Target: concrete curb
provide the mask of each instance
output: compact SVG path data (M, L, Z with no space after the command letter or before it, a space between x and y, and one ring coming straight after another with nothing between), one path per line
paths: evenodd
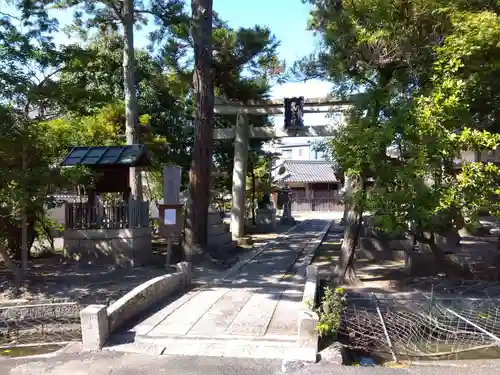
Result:
M177 272L154 278L138 286L126 294L108 307L104 305L90 305L80 311L82 335L82 347L84 351L88 351L101 350L112 333L116 331L131 319L140 314L164 298L186 288L191 282L192 275L191 264L187 262L181 262L176 265Z
M308 244L306 248L307 250L307 254L303 262L304 267L301 276L304 277L306 276L307 268L312 262L316 253L316 252L323 242L331 227L334 221L329 219L328 222L323 229L320 235L313 241Z
M304 354L301 359L308 362L317 362L318 358L319 342L319 336L316 329L319 322L319 316L314 310L314 306L316 305L319 293L319 285L320 281L318 267L315 265L310 265L317 250L323 242L333 223L333 220L329 220L325 226L321 234L312 244L308 250L308 253L304 260L305 268L305 282L302 300L303 308L298 314L298 343Z
M427 361L408 361L408 365L411 367L425 367L448 368L483 368L500 367L500 359L486 359L484 360L460 360L452 361L454 360L446 361Z
M313 309L318 297L319 279L319 273L316 265L309 265L306 270L306 279L302 301L303 307L298 313L298 345L303 351L304 357L300 359L309 362L317 362L319 338L316 328L319 322L319 316Z

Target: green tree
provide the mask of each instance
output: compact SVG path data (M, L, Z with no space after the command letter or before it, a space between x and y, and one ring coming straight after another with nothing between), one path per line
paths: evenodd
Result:
M250 213L253 225L256 225L256 211L269 195L271 193L272 185L270 170L276 155L270 152L263 151L261 147L261 140L251 140L249 151L249 164L246 185L246 192L247 202L249 202L247 209L247 213Z
M483 3L483 12L478 12L479 4L430 0L385 2L376 0L336 1L313 0L311 28L322 37L323 45L318 53L302 61L300 69L303 74L333 80L337 85L336 95L353 95L353 106L344 125L338 129L331 142L332 156L348 176L346 183L347 203L350 208L338 272L340 281L355 282L354 255L364 211L369 211L377 220L377 225L384 230L409 232L428 245L445 272L451 274L465 271L445 257L435 238L459 224L462 214L473 215L482 204L490 202L491 195L496 195L497 167L480 163L464 163L458 171L454 162L466 150L494 149L498 144L498 136L478 128L490 128L497 121L494 107L480 104L487 92L495 98L495 84L488 81L495 70L497 12ZM369 177L374 179L373 188L366 188Z
M42 9L34 8L32 14L19 17L4 13L0 13L0 85L3 89L0 93L0 145L2 156L0 171L2 178L0 185L0 244L3 250L5 245L15 251L18 259L22 260L22 271L26 271L28 264L29 236L33 232L37 206L41 199L40 183L51 176L43 151L43 145L36 142L38 134L33 124L50 115L46 104L53 97L52 88L54 84L53 77L64 57L51 41L50 34L57 24ZM2 252L3 260L10 265L15 276L21 275L8 260L6 252Z
M74 91L71 86L62 84L60 76L71 67L71 63L80 50L70 46L59 49L52 43L51 36L57 24L41 9L32 9L32 13L23 15L24 19L4 14L0 15L0 82L3 89L0 93L0 173L2 177L0 184L0 253L19 281L22 274L10 260L10 252L18 260L22 261L22 272L27 270L30 249L36 235L37 222L43 220L45 208L52 203L49 195L55 188L76 182L79 174L69 176L57 168L60 159L74 144L91 144L116 142L118 122L115 109L111 107L96 112L91 117L84 118L73 116L60 117L63 109L64 97L71 97Z
M139 135L143 141L153 137L160 137L168 143L168 147L150 150L155 171L161 172L161 167L166 164L173 163L180 165L186 170L189 166L189 160L192 135L185 130L190 126L192 114L192 101L188 96L190 88L186 83L178 79L175 74L169 73L168 61L158 59L150 52L144 49L137 49L135 53L137 62L136 70L137 72L135 85L138 89L138 115L140 119L147 120L146 123L139 122ZM81 51L72 58L67 69L60 75L60 85L72 90L72 96L64 96L61 106L70 112L80 115L88 115L110 103L122 103L123 89L120 70L123 48L120 35L112 32L91 37Z
M269 29L260 27L232 29L214 13L213 22L212 45L214 53L211 72L215 95L228 99L242 102L266 98L269 89L272 67L279 65L276 53L278 43ZM190 85L192 80L193 68L193 61L191 53L193 42L188 25L179 25L168 35L164 39L156 41L162 46L162 56L175 69L176 75ZM225 185L229 188L232 174L233 162L233 146L228 142L215 141L213 152L215 169L226 173ZM215 117L213 126L217 128L235 126L236 116ZM250 117L250 122L255 126L264 126L269 123L267 118L260 116ZM261 142L257 142L251 147L260 148Z
M138 111L136 77L136 61L134 45L134 28L147 24L148 19L145 15L151 15L155 22L167 24L175 19L182 18L184 1L180 0L156 0L145 3L138 0L118 0L104 1L76 0L54 0L46 2L60 9L74 10L75 25L73 29L79 32L87 28L96 28L100 30L120 30L123 41L122 70L123 88L125 108L126 132L127 144L139 143L138 132ZM142 199L142 189L141 174L134 168L130 168L130 185L132 195ZM19 6L28 14L34 10L39 3L30 1L20 1Z
M185 233L185 239L187 243L185 247L189 259L193 254L202 252L207 243L208 223L208 211L210 200L210 193L213 147L214 88L211 69L213 58L212 33L213 0L191 0L191 7L192 14L191 21L191 34L194 59L193 82L193 93L195 97L196 109L194 123L194 144L192 150L192 161L189 173L189 197Z
M120 28L119 20L113 18L112 12L99 1L94 8L84 9L90 2L58 2L58 6L69 7L83 11L75 16L78 21L70 31L72 36L83 36L82 46L72 45L57 49L50 39L57 30L57 23L51 23L46 11L53 1L43 2L15 2L22 9L25 20L34 20L45 27L37 40L36 34L6 34L3 52L1 78L6 82L2 98L13 103L3 115L13 123L26 120L27 128L36 135L28 139L41 148L42 167L54 172L52 166L68 147L75 144L120 143L125 129L126 118L123 101L126 95L121 68L124 50L122 34L115 29ZM161 176L160 167L168 163L180 164L187 172L193 145L193 131L189 132L195 113L192 79L192 42L189 19L171 0L164 8L159 1L148 3L148 9L136 2L136 16L150 14L157 26L151 37L157 49L149 51L138 49L134 51L138 108L139 132L145 143L154 144L151 149L155 166L153 176ZM217 56L211 70L217 94L238 101L264 98L269 88L269 67L276 64L276 41L268 29L258 27L234 30L215 15L213 43ZM215 149L216 164L231 176L232 162L232 148L230 144L216 142ZM38 59L43 60L47 78L43 80L44 91L38 90L34 96L32 77L43 77L42 73L26 74L22 67L31 66ZM17 170L21 170L22 160L19 150L10 149L10 140L24 139L25 134L6 140L5 153L17 163ZM216 118L217 126L233 126L234 118ZM14 94L22 99L30 89L31 105L24 108L22 100L12 99ZM48 189L56 179L38 181L37 187ZM24 55L14 48L29 46L32 55ZM266 124L266 119L255 118L254 124ZM86 127L79 135L72 132L79 127ZM107 137L108 129L114 129L117 134ZM104 126L103 136L99 137L99 126ZM79 176L71 176L71 182L77 182ZM25 115L25 108L28 114L37 113L35 117ZM85 34L84 29L98 31ZM16 182L25 174L17 174ZM39 197L46 200L46 192ZM29 169L35 165L32 159ZM257 142L251 147L260 147ZM98 25L106 27L92 29ZM5 196L12 194L5 190ZM32 146L26 143L27 150Z

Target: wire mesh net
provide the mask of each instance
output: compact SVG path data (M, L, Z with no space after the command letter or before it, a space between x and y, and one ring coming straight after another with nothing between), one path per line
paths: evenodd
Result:
M497 290L498 286L458 281L437 283L428 293L420 292L404 295L354 296L347 299L347 307L344 313L339 335L347 340L347 345L352 348L382 355L391 353L390 341L396 355L408 357L438 357L487 348L500 347L500 299L490 295ZM388 334L384 333L384 325Z
M61 343L77 341L81 340L80 315L81 305L71 302L52 302L50 303L28 304L18 304L7 306L0 306L0 347L5 347L28 346L40 344Z

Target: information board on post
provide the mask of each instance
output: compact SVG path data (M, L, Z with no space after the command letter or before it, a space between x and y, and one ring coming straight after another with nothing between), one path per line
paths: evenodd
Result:
M172 226L177 224L177 211L176 209L168 208L164 210L164 225L168 226L168 225Z
M160 224L159 227L159 235L163 237L167 237L171 235L180 235L182 230L182 224L183 220L182 218L183 204L160 204L159 207Z

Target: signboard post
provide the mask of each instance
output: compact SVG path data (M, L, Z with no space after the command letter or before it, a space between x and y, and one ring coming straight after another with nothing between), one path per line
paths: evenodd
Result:
M182 226L182 204L160 204L159 207L159 235L166 238L167 240L166 267L169 267L171 263L172 251L172 237L177 236L181 234Z
M167 269L171 265L172 251L172 237L181 235L182 228L182 210L183 206L180 202L180 189L182 168L178 166L173 165L164 167L164 184L163 188L164 192L164 197L163 204L159 204L159 235L167 239L166 265Z

